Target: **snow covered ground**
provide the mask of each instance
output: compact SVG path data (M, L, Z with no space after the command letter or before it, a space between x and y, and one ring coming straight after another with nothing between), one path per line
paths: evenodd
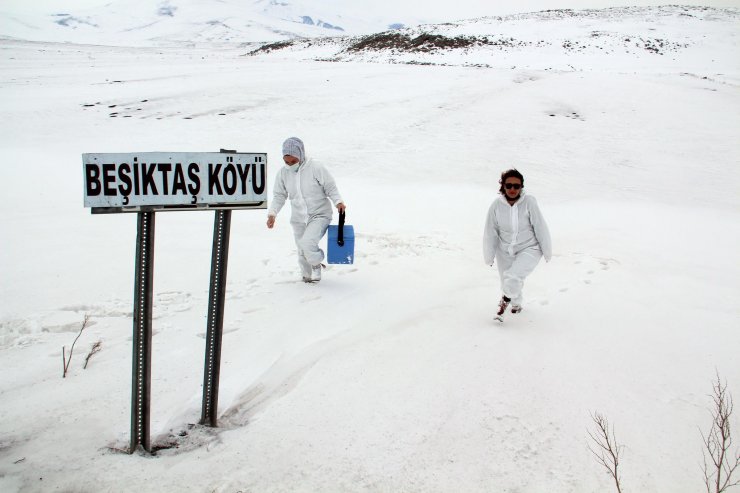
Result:
M710 425L711 381L718 372L740 400L740 69L736 17L722 17L724 38L705 46L703 55L648 65L638 56L578 55L581 70L545 69L564 65L568 52L550 52L547 66L532 63L528 69L317 61L293 51L245 57L246 49L122 48L5 40L0 44L0 491L495 491L496 492L612 492L611 483L587 449L592 411L608 416L625 447L621 473L627 492L693 492L702 489L700 430ZM299 281L287 209L273 231L266 228L264 211L235 211L232 220L218 429L199 427L213 212L169 212L156 214L152 441L163 448L154 456L122 453L129 441L135 214L93 216L82 207L81 153L163 151L269 152L269 177L280 167L280 142L293 134L306 142L308 152L333 172L348 205L348 222L355 226L357 260L353 266L330 266L317 286ZM500 294L496 270L483 265L480 242L488 204L495 198L502 169L517 167L537 199L552 231L555 255L527 280L525 311L499 325L491 319ZM706 31L666 17L656 32L679 33L701 52ZM91 322L77 343L67 378L62 379L61 347L71 345L86 314ZM81 368L92 343L103 341L86 369Z

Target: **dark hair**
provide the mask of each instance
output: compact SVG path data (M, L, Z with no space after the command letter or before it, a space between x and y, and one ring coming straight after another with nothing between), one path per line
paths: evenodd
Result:
M501 179L499 180L500 186L499 190L500 194L505 195L504 186L506 179L511 178L517 178L521 181L522 189L524 186L524 179L522 174L518 170L514 169L510 169L505 171L501 174Z

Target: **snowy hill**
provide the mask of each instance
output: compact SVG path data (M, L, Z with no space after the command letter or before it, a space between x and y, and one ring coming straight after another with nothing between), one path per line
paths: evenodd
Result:
M0 5L0 17L3 26L0 34L18 39L114 45L161 45L185 42L196 43L222 42L239 43L272 41L303 37L335 36L342 34L356 34L381 31L398 21L351 11L351 7L326 2L317 7L314 2L302 0L279 1L275 0L256 0L249 2L234 0L114 0L102 6L80 10L24 13L4 12Z
M636 68L663 71L713 71L730 68L735 72L740 68L740 59L736 56L740 45L740 9L719 9L703 7L664 6L660 7L625 7L595 10L555 10L498 17L491 17L434 25L427 25L357 37L349 37L318 40L297 40L265 45L249 54L256 55L281 51L287 56L335 61L366 61L431 65L456 65L481 67L574 70L605 68L631 70Z
M84 12L76 10L9 24L18 37L0 42L0 463L0 492L394 492L609 493L615 486L587 448L592 412L607 415L624 449L620 464L624 492L704 492L701 436L711 421L711 386L717 372L728 381L728 392L740 400L740 193L740 81L737 10L672 7L547 12L475 19L366 36L354 35L351 20L316 11L282 11L273 3L255 3L245 15L235 2L130 2ZM303 138L310 156L330 169L347 204L347 221L355 227L355 264L329 266L318 285L301 283L287 205L269 230L264 211L234 211L231 226L217 429L199 425L214 213L210 212L157 212L154 256L151 437L157 454L123 454L131 434L132 324L136 215L92 215L83 206L82 152L208 151L224 148L268 153L269 191L281 166L281 141L294 134ZM536 197L553 237L553 259L539 264L524 286L524 311L496 324L492 316L501 293L498 272L483 262L481 243L486 212L497 195L500 172L512 166L524 173L526 192ZM86 317L66 378L62 378L62 347L68 352ZM244 40L284 40L306 35L313 39L279 45L241 45ZM51 31L61 40L73 33L93 44L41 42ZM736 443L740 425L736 407L732 428ZM346 30L317 27L317 19ZM85 359L99 341L100 351Z

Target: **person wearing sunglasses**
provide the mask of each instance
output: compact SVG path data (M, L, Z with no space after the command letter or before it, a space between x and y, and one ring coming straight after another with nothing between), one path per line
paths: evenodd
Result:
M501 173L499 196L494 200L489 209L484 229L483 248L485 263L491 266L497 261L501 282L502 295L495 318L501 322L508 307L511 306L511 313L520 313L523 308L523 300L522 291L525 278L532 272L543 256L546 262L550 261L552 254L552 248L549 230L535 198L524 193L524 176L514 168Z
M318 163L306 158L304 143L298 137L292 137L285 140L282 147L285 166L280 169L276 178L272 202L268 210L267 228L273 229L277 216L288 198L291 204L291 217L290 222L293 229L303 281L309 283L320 282L324 255L318 244L326 232L332 218L332 204L342 213L345 209L345 205L333 178L327 169Z

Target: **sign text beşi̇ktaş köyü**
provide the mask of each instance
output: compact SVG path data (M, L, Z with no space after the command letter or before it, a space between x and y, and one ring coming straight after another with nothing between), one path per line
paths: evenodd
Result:
M82 155L85 186L84 206L95 208L125 208L166 206L170 207L185 206L190 207L222 205L232 207L244 206L252 208L266 208L267 199L266 180L266 153L187 153L145 152L141 153L91 153Z

